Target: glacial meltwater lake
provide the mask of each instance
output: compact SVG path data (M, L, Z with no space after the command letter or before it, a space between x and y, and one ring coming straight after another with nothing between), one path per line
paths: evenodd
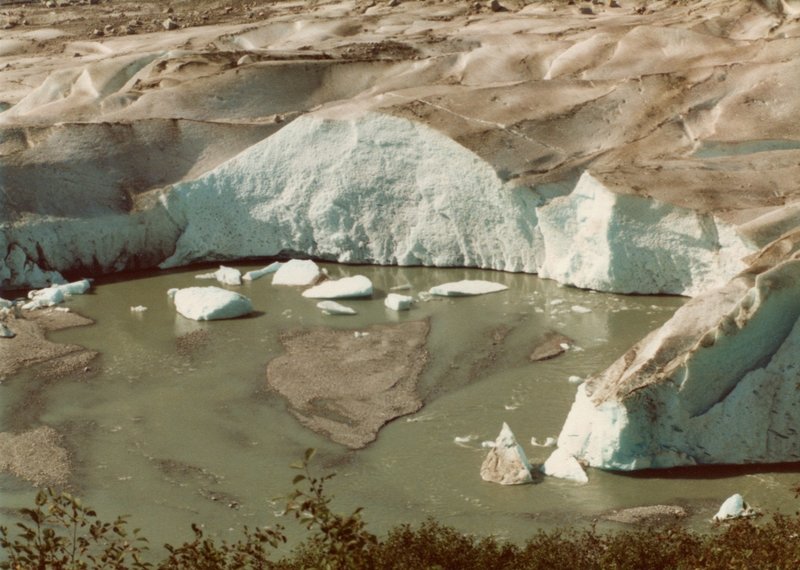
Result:
M642 336L668 319L684 300L676 297L624 296L580 291L529 275L467 269L399 268L324 264L332 278L363 273L373 281L376 291L372 299L342 301L358 310L358 316L325 316L298 288L272 286L271 275L234 289L251 298L258 313L251 318L199 323L178 316L166 293L169 288L216 284L193 277L213 269L205 266L170 272L139 273L100 279L90 294L69 299L68 307L97 321L94 326L71 329L51 335L52 340L79 344L102 353L92 366L94 374L44 383L32 369L1 382L1 431L20 431L44 424L58 428L72 454L74 490L106 520L126 512L154 545L191 539L190 523L203 522L209 533L224 538L243 525L296 524L275 516L284 504L274 498L289 493L294 472L289 467L309 446L319 450L313 464L317 473L337 472L329 484L336 510L348 511L360 505L371 528L379 533L400 522L418 523L431 516L464 531L522 540L539 528L586 526L612 509L655 504L680 504L691 511L688 524L704 529L723 499L738 491L757 508L795 510L790 484L800 477L790 470L704 469L632 477L590 469L586 486L548 478L536 484L509 487L483 482L478 473L486 452L480 442L494 439L507 421L535 465L544 461L552 449L530 445L531 438L556 437L574 398L576 385L567 380L571 376L585 377L606 367ZM360 331L373 324L430 318L429 363L418 386L425 408L385 425L374 444L354 452L306 429L289 413L284 399L266 387L266 364L282 352L277 335L287 329L322 326ZM464 279L481 279L507 284L508 291L469 298L442 298L416 303L410 312L396 313L384 308L383 299L392 287L408 284L414 297L434 285ZM574 339L576 345L555 359L534 363L527 360L537 338L552 329ZM32 504L33 487L7 474L0 477L4 523L10 522L8 508ZM178 337L197 330L208 332L197 346L180 346ZM149 308L140 314L129 309L138 304ZM232 264L243 271L263 266Z

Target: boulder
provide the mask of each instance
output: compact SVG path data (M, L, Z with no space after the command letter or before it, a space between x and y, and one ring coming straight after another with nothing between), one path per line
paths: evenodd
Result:
M253 309L251 301L246 297L237 293L216 287L192 287L184 289L170 290L177 312L187 318L199 321L227 319L235 318L251 313Z
M507 424L503 423L501 431L483 463L480 470L481 478L485 481L497 483L504 485L512 485L532 482L531 468L523 448L517 442L513 433Z

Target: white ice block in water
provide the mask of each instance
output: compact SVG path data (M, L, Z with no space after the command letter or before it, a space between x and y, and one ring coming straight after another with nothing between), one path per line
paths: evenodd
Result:
M351 298L368 297L372 295L373 287L371 280L364 276L358 275L351 277L346 277L341 279L326 281L303 292L303 296L309 298L337 299L344 298Z
M440 296L469 296L486 294L505 290L509 287L498 283L480 280L464 280L456 282L452 282L432 287L429 291L430 294Z
M327 300L317 303L317 308L321 309L324 313L332 315L353 315L358 314L356 310L350 307L341 304L334 301Z
M53 285L48 288L30 291L28 294L29 302L23 305L22 309L31 310L52 306L63 302L68 296L83 294L91 288L91 282L88 278L78 281L61 285Z
M173 299L177 310L180 314L187 318L200 321L236 318L250 313L253 309L251 301L246 297L237 293L216 287L191 287L175 291Z
M277 270L285 264L281 262L274 262L269 265L261 269L246 272L241 278L245 281L251 281L256 280L264 276L279 271Z
M312 285L318 281L321 275L319 267L312 260L291 260L279 268L275 273L272 283L274 285L303 286Z
M410 309L411 305L413 302L413 297L409 296L392 293L387 295L384 301L384 305L388 308L395 311L401 311Z

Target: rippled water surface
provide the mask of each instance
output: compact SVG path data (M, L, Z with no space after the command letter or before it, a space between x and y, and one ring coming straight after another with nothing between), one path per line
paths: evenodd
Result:
M165 293L169 288L211 284L193 279L208 268L124 276L100 282L90 295L71 299L68 306L96 320L97 325L55 333L54 340L81 344L101 352L90 379L65 379L43 386L30 371L0 384L3 406L2 429L21 430L45 423L61 430L74 457L76 491L107 518L126 512L155 544L190 538L189 523L202 521L210 532L224 536L243 524L273 524L282 502L271 500L291 490L291 464L310 446L318 449L316 469L339 473L329 484L340 510L365 506L365 517L377 532L400 522L417 522L431 516L467 531L523 538L536 529L587 523L609 509L661 503L691 506L695 525L705 524L725 496L741 491L755 506L793 506L789 485L797 474L720 470L633 477L590 470L588 486L550 479L534 485L503 487L480 481L479 468L485 453L480 441L494 439L503 421L508 422L534 463L542 463L551 450L528 443L557 435L576 392L568 377L584 377L605 367L643 335L666 320L682 302L680 298L608 295L565 288L534 276L475 270L326 266L333 277L362 274L372 278L377 291L371 300L346 301L360 313L351 317L324 315L294 287L272 287L270 276L235 289L252 298L258 313L251 318L203 323L192 322L176 314ZM304 428L287 412L284 399L266 389L265 365L282 351L276 338L281 330L321 325L358 331L371 324L430 318L430 362L418 386L426 407L385 426L376 442L361 451L350 451ZM462 279L484 279L507 284L508 291L483 296L418 302L410 312L397 314L383 308L383 297L392 287L407 284L414 295L437 284ZM527 358L538 336L551 329L575 339L575 347L553 360L532 364ZM4 507L29 503L31 487L5 474L0 479ZM186 348L176 339L192 331L206 331L205 340ZM131 313L135 304L149 307L145 313ZM16 404L35 401L26 411Z

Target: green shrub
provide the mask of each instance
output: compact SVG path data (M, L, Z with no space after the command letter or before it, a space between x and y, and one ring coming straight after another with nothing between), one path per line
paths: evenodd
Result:
M166 553L159 563L143 560L148 553L147 541L135 530L127 532L127 517L119 517L112 523L100 521L95 512L67 493L44 490L37 493L34 508L21 509L16 537L11 538L8 529L0 526L1 570L93 570L120 569L199 570L270 569L283 570L316 569L434 570L537 569L557 570L656 569L800 568L800 515L788 516L779 515L760 523L747 519L717 525L710 533L697 533L677 526L605 533L594 530L539 531L521 546L492 537L474 537L430 519L416 527L405 524L395 527L381 540L367 530L360 508L345 516L331 510L332 497L326 494L325 483L334 475L314 476L309 465L315 451L308 449L302 461L291 466L301 472L294 477L295 488L286 498L285 511L307 530L306 538L285 557L273 561L277 547L287 541L282 528L244 528L235 542L206 537L199 525L192 525L195 540L176 546L165 544Z

